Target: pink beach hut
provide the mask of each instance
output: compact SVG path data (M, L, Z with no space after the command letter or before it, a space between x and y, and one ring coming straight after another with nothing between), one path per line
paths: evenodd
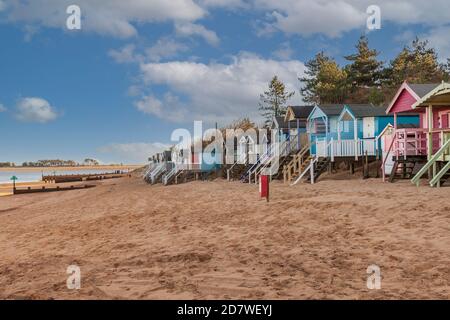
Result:
M413 178L413 182L417 184L427 171L432 186L439 186L446 180L448 170L450 166L447 162L449 152L450 128L449 118L450 110L450 84L442 82L441 84L410 84L404 81L388 108L386 113L394 115L393 131L391 133L390 143L385 143L385 157L383 163L383 179L388 172L386 164L391 160L393 164L390 176L391 181L398 177L405 178ZM419 126L402 126L398 121L398 114L420 114Z

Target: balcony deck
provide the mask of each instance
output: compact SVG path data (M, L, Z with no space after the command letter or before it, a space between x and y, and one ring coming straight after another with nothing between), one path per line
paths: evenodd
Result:
M316 140L316 156L321 157L332 158L332 162L334 158L345 158L347 157L358 158L366 156L377 156L379 153L379 146L378 139L373 138L369 139L348 139L336 140L332 139L328 140L324 138Z
M424 128L412 128L408 129L396 129L393 145L393 155L398 159L402 158L405 159L409 157L422 156L428 156L428 129ZM450 129L435 129L432 134L433 136L433 146L432 150L434 155L438 150L439 151L446 141L450 140ZM443 154L441 161L450 161L450 149Z

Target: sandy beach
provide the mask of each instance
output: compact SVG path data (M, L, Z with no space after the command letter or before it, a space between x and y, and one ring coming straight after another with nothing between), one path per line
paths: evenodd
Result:
M400 299L450 299L450 207L448 203L449 188L433 189L426 187L417 188L408 181L393 184L383 183L378 179L324 180L315 185L301 184L291 188L275 181L271 186L271 202L259 200L257 186L219 180L212 182L196 182L166 187L148 185L136 177L98 182L95 189L43 194L21 195L0 198L0 298L13 299ZM372 264L380 265L382 276L382 290L368 290L366 268ZM68 290L66 268L72 264L79 265L82 275L80 291Z

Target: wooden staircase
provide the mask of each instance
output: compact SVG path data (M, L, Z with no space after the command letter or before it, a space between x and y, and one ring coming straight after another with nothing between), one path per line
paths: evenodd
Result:
M314 178L313 181L310 174L307 175L307 182L312 182L312 181L316 182L321 175L326 171L327 171L328 165L329 165L331 161L330 158L319 158L314 167L314 171L313 176L314 174Z
M405 159L401 158L395 161L393 166L392 171L389 177L389 182L393 183L395 180L402 179L413 179L415 170L419 165L422 166L426 163L426 158L420 157L409 157Z
M396 179L410 179L413 177L413 173L416 163L415 161L401 160L402 161L397 160L394 164L392 171L389 178L389 182L393 183Z
M273 177L278 180L283 179L284 179L284 168L285 166L293 161L295 155L286 155L288 156L281 157L279 164L279 168L278 172L274 173Z
M312 157L308 156L308 158L302 163L302 169L298 172L300 172L293 182L290 184L291 186L295 185L301 181L301 180L306 178L306 182L307 181L314 184L325 171L327 171L328 166L332 160L329 158L324 158Z
M291 183L303 172L305 168L309 165L312 158L310 155L310 145L306 146L296 154L295 153L287 164L283 165L283 169L281 172L283 176L284 183Z
M292 156L296 151L297 145L297 136L291 136L290 140L282 141L281 144L272 144L264 155L253 165L248 169L248 171L241 176L241 181L250 183L254 182L254 183L258 184L260 174L267 174L278 179L283 177L282 169L284 165L288 163L293 159ZM275 166L271 167L276 164L277 171L274 170ZM280 148L276 151L275 147Z
M235 165L230 165L226 167L225 166L223 170L224 172L225 177L226 176L228 181L233 181L238 180L240 179L242 175L246 173L250 167L248 164L233 164Z
M439 186L441 186L445 184L445 183L449 184L450 182L450 171L448 168L447 170L440 179ZM437 171L446 170L444 169L447 164L446 162L439 162L437 166Z
M450 172L448 171L441 179L440 184L441 186L447 182L448 184L450 181Z
M431 177L429 174L429 182L431 187L440 187L442 183L447 181L449 174L450 166L450 162L447 157L450 153L450 139L447 139L441 147L431 158L419 171L413 178L411 182L417 186L421 185L420 184L420 180L427 172L431 173ZM439 172L438 172L437 168L440 168Z

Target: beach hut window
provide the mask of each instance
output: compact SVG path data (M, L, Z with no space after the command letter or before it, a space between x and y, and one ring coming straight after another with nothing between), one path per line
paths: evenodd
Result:
M319 119L315 121L314 126L314 133L318 134L322 134L326 133L326 125L324 121Z
M349 133L350 131L351 126L350 125L350 121L341 121L340 131L345 133Z
M345 121L344 124L344 132L350 132L350 123L349 121Z

